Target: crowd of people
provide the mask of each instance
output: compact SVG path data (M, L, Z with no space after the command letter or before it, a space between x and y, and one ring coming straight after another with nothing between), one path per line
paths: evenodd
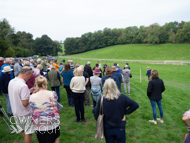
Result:
M122 143L126 142L125 129L126 120L125 115L131 114L139 107L138 103L131 99L127 95L131 95L130 88L130 78L132 77L130 68L127 62L123 69L116 63L109 67L105 62L103 65L103 69L99 62L92 69L90 60L84 66L77 63L73 64L73 60L69 60L65 64L62 60L59 65L57 60L51 61L52 60L46 61L46 59L33 59L29 61L18 58L5 58L0 57L0 92L5 96L7 108L7 112L9 116L14 116L15 121L18 128L22 133L25 142L31 142L33 133L36 133L39 142L55 143L59 142L60 130L60 118L59 114L63 106L59 103L64 99L60 95L60 86L62 85L65 89L67 96L67 100L68 106L74 107L76 116L75 122L79 123L82 122L86 122L84 107L85 105L90 107L93 106L92 110L96 119L98 118L100 109L100 101L102 96L103 98L104 128L104 135L107 143L112 142ZM151 103L153 116L153 120L148 121L157 125L157 121L164 123L163 117L162 98L162 92L164 92L165 88L163 80L159 78L157 70L152 70L148 66L146 75L148 76L149 81L147 89L147 95ZM156 111L156 104L158 105L160 113L160 118L157 118ZM190 125L187 122L188 118L185 113L183 120L188 127ZM121 88L122 82L123 84L125 94L122 94ZM48 133L51 129L51 134ZM47 89L50 87L51 91ZM93 105L90 104L92 100ZM19 122L24 120L26 122Z

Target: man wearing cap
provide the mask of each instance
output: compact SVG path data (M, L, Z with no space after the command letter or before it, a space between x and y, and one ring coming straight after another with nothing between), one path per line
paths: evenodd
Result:
M88 73L89 77L93 76L92 72L92 68L90 66L91 62L90 64L90 61L88 61L84 68L84 71Z
M127 65L129 70L130 70L130 67L128 63L125 64ZM124 68L125 70L125 67Z
M117 69L117 72L121 74L121 70L120 69L117 65L117 63L114 63L114 65Z
M3 73L0 78L1 90L6 99L7 112L9 116L12 116L12 111L10 102L8 92L8 85L11 79L10 76L12 70L14 70L9 67L11 66L5 66L2 71Z
M121 93L121 84L122 78L121 74L117 72L118 70L119 69L115 67L117 66L112 66L112 76L113 76L117 77L119 81L118 85L118 89L120 90Z
M21 71L22 68L20 64L20 60L19 59L15 59L15 64L13 68L14 68L14 74L16 78L18 76L20 71Z
M5 66L10 66L11 70L12 69L11 65L11 61L8 57L7 59L6 57L5 62L1 67L1 72ZM13 72L12 70L10 75L11 79L13 79ZM3 74L1 73L0 73L1 76Z
M128 93L130 96L130 75L131 71L128 69L128 65L125 65L125 69L122 71L123 77L123 84L125 92L126 95L127 92L126 85L127 83L128 89Z
M25 67L22 68L18 76L13 79L9 82L8 89L9 97L16 125L19 133L22 132L22 134L24 138L24 142L27 143L31 143L32 141L32 133L34 133L35 132L33 124L31 121L32 113L33 113L32 109L29 104L30 92L26 83L31 76L32 75L32 71L30 67L25 66Z

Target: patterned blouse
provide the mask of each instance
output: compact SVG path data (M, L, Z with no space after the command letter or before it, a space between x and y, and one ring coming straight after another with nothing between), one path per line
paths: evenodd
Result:
M30 106L31 106L33 110L32 119L31 119L36 130L41 131L46 131L54 129L58 127L60 123L59 119L59 115L57 107L57 97L58 99L56 92L52 91L44 90L42 90L36 93L31 95L30 98Z

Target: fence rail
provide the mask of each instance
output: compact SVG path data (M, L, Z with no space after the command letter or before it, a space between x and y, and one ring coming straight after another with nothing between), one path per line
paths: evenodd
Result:
M145 63L150 64L163 64L178 65L190 65L190 60L172 60L174 61L170 60L135 60L119 59L106 59L90 58L86 58L74 57L64 56L60 56L58 57L69 59L76 59L80 60L95 61L99 61L108 62L106 61L113 62L120 62L127 63L125 62L134 63L143 63L147 64Z

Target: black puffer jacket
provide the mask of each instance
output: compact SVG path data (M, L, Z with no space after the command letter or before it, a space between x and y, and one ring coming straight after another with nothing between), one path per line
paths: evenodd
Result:
M151 81L150 79L147 90L147 95L149 98L149 99L154 101L161 100L162 98L162 92L165 91L165 87L163 82L161 78L160 80L157 76L157 78L153 78Z

